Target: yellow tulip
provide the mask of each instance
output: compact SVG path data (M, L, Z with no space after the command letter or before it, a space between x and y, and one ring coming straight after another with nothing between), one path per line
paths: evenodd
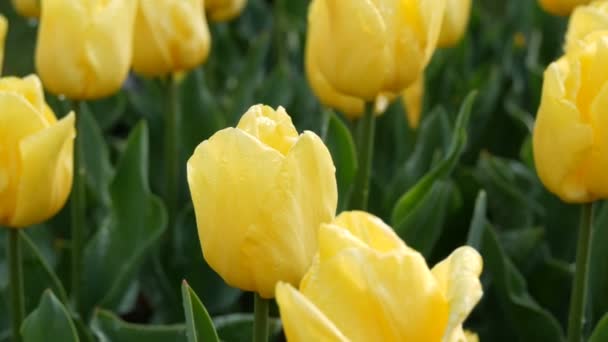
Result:
M215 21L227 21L232 19L239 15L245 6L247 2L246 0L205 0L205 12L209 15L210 20Z
M479 278L482 268L482 259L476 251L469 247L462 247L454 251L449 257L430 269L421 255L409 247L380 219L364 212L344 212L329 224L322 224L319 231L319 250L311 267L302 280L298 291L289 284L280 282L276 288L276 295L286 336L289 341L436 341L453 342L467 340L461 325L483 294Z
M55 94L62 94L72 99L96 99L111 95L120 89L127 76L131 61L133 28L137 0L99 0L93 1L71 0L44 0L42 4L42 10L36 50L36 67L46 89Z
M568 28L566 36L566 43L565 50L570 50L576 47L579 41L583 40L590 33L601 30L608 30L608 1L597 1L585 6L580 6L575 9L569 20Z
M596 199L608 197L608 178L605 173L608 168L608 116L605 111L608 106L608 64L608 31L599 31L589 35L576 48L569 51L561 58L549 66L544 73L544 80L540 106L538 110L533 137L533 147L536 170L543 184L552 192L566 202L577 203L590 202Z
M465 330L464 332L465 340L464 338L463 342L479 342L479 338L477 334L467 330Z
M412 83L426 66L436 46L445 6L445 0L412 1L364 0L313 0L310 6L308 18L309 30L308 34L309 46L308 59L312 58L322 76L337 93L370 101L382 93L398 94Z
M39 17L40 13L40 4L41 0L12 0L13 5L17 13L25 17L30 17L34 18Z
M420 120L422 112L423 99L424 95L424 82L425 84L424 74L422 74L414 83L403 92L402 97L403 103L405 107L406 111L407 118L409 125L412 129L416 129L419 125Z
M0 15L0 75L2 74L2 70L4 57L4 51L6 35L8 30L8 22L6 18L4 16Z
M175 72L189 70L203 63L208 56L210 45L210 36L203 8L203 0L155 0L153 1L140 1L136 19L135 30L134 49L132 65L135 72L148 76L160 76Z
M593 0L539 0L541 7L546 11L554 15L565 16L569 15L577 6L584 5L589 3Z
M320 223L333 220L337 204L337 189L334 166L329 152L319 137L308 130L299 136L289 116L281 106L276 111L267 106L257 105L252 107L244 114L236 128L228 128L220 131L199 145L188 162L188 181L196 214L199 238L206 261L228 284L245 290L258 292L264 298L273 298L275 284L279 281L297 284L310 265L317 248L317 233Z
M42 86L38 78L32 75L21 79L13 77L0 78L0 226L19 228L43 222L55 214L64 206L71 189L73 169L73 141L75 134L73 112L59 121L45 102Z
M442 23L438 41L438 47L442 48L454 46L462 39L468 25L471 8L471 0L447 0L446 7Z

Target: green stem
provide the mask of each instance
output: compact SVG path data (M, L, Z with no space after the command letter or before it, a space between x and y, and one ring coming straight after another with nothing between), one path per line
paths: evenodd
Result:
M71 294L72 304L77 312L79 308L80 288L82 261L83 233L86 222L86 217L85 168L82 150L82 141L83 137L78 133L74 143L74 178L71 199ZM80 102L75 101L73 104L73 109L77 114L77 128L80 121Z
M587 296L587 291L588 271L592 225L593 203L582 205L582 213L578 240L576 260L576 265L574 283L571 296L568 330L568 342L580 342L582 338L583 325L585 320L585 307Z
M10 288L12 327L12 331L13 341L17 342L21 341L20 328L25 315L24 304L23 276L21 254L19 236L19 230L12 228L8 228L9 233L7 237L7 244L10 279Z
M269 332L268 318L269 314L269 301L260 297L256 292L254 295L254 321L253 338L253 342L268 342Z
M355 181L355 186L350 205L351 209L355 209L366 210L368 205L368 200L370 184L370 178L372 165L374 145L375 123L374 107L373 103L366 103L365 113L359 122L358 146L358 169Z
M178 140L179 126L178 89L177 83L172 76L169 76L166 85L166 108L164 112L165 117L164 124L164 146L165 168L165 185L164 194L169 217L169 221L168 232L169 236L173 236L173 228L177 212L179 177L179 147ZM172 239L168 239L170 244Z

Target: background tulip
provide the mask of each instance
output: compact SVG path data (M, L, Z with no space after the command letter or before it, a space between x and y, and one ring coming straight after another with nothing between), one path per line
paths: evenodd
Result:
M148 76L159 76L174 72L191 69L204 62L208 55L210 46L210 36L203 8L203 0L157 0L153 1L140 1L136 18L133 60L133 69L138 73Z
M389 93L398 94L415 80L425 67L435 49L445 6L445 0L396 2L383 0L376 2L364 0L315 0L311 3L308 18L309 28L308 37L310 50L307 58L313 58L320 72L327 81L338 93L367 100L373 100L381 93Z
M403 92L402 97L403 103L406 109L406 113L409 126L415 130L418 126L421 118L424 94L424 90L425 82L424 75L422 75L409 87Z
M133 26L137 0L86 1L76 0L44 0L42 4L42 11L36 49L36 68L47 90L56 94L62 94L72 99L95 99L110 95L119 89L127 76L130 64L132 51Z
M247 3L247 0L205 0L205 11L209 17L210 20L215 21L226 21L230 20L239 15Z
M22 79L12 77L0 78L0 225L19 228L42 222L54 215L61 209L66 201L71 189L73 169L73 140L75 136L73 112L58 122L54 114L45 102L41 83L36 76L29 76Z
M600 31L590 35L575 49L568 51L566 55L550 65L545 72L541 102L537 115L533 138L534 158L538 175L547 188L566 202L586 202L608 197L608 179L605 174L608 167L608 116L606 110L608 103L608 37L608 31Z
M40 4L42 0L12 0L13 5L17 13L23 16L28 17L38 17L40 14Z
M0 15L0 75L2 74L2 70L4 57L5 42L6 36L8 29L8 22L6 18L4 16Z
M541 7L546 11L550 13L555 15L559 15L563 16L568 15L578 6L588 4L593 0L539 0Z
M596 31L608 29L608 1L596 1L586 6L580 6L575 9L569 21L566 37L566 42L565 49L568 50L575 49L580 40L581 41L589 34Z
M344 212L330 224L322 224L319 233L319 252L313 264L302 280L299 291L287 284L279 283L276 289L276 294L286 335L289 341L461 341L466 339L461 325L482 295L481 285L478 279L482 268L482 260L478 253L470 247L461 247L430 270L420 254L405 245L390 228L379 219L364 212Z
M462 39L468 25L470 14L472 0L447 0L438 41L437 45L441 48L454 46Z
M276 111L269 107L257 105L250 108L240 121L237 127L221 130L199 145L188 163L188 180L196 213L199 236L204 256L208 263L228 284L246 290L258 292L264 299L273 297L275 284L279 281L297 284L310 265L317 246L317 231L320 223L332 221L337 205L337 190L334 165L327 149L318 136L308 131L298 135L287 113L280 106Z

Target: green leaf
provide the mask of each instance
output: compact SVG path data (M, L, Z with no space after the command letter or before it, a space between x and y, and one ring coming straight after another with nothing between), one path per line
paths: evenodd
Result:
M71 342L69 341L78 342L79 340L76 329L67 310L55 296L51 290L44 291L44 293L37 308L26 317L21 327L21 332L24 342L41 342L48 341L51 337L53 341Z
M486 224L487 224L486 216L487 200L487 196L485 191L481 190L478 194L475 202L475 206L471 222L467 239L467 245L471 246L478 250L481 250L481 245Z
M431 189L436 180L447 177L455 167L465 147L467 139L467 127L471 113L473 103L476 96L476 91L472 91L464 101L461 107L455 126L450 147L444 159L429 172L412 188L401 197L393 208L392 219L393 226L399 226L401 222L418 203Z
M109 187L113 172L110 160L108 148L106 144L101 130L97 122L93 117L89 108L85 103L82 102L78 111L78 133L80 142L82 146L86 180L87 186L95 196L97 201L106 206L109 205L110 200Z
M325 113L327 116L327 128L324 140L330 152L336 168L336 177L339 195L339 200L338 211L347 207L348 203L346 203L357 169L357 158L355 144L351 132L341 119L330 110L326 109Z
M186 337L185 327L183 324L169 325L144 325L128 323L122 320L109 311L98 309L94 314L90 324L92 330L95 336L99 341L104 342L118 341L123 342L166 342L164 341L186 342Z
M401 220L398 224L393 226L398 235L410 246L426 257L429 257L432 250L439 238L443 229L449 203L452 198L454 186L448 181L438 180L433 184L431 188L407 214Z
M588 299L591 314L590 321L593 326L608 310L608 248L606 248L606 241L608 241L608 202L604 202L600 208L593 224L591 248L590 254Z
M514 333L523 341L555 342L565 340L559 323L551 313L539 306L537 302L528 293L526 280L506 254L501 246L492 226L487 223L481 250L484 261L484 268L491 276L500 302L507 314L507 321L500 326L505 329L505 324L512 324Z
M608 341L608 313L606 313L596 326L588 342L604 342Z
M67 304L67 295L65 290L61 282L50 265L47 262L42 255L38 248L30 238L24 232L20 232L20 237L23 242L23 246L25 246L32 254L39 267L46 273L47 279L46 284L51 286L54 292L58 293L59 298L62 302Z
M125 293L143 260L156 244L167 226L167 215L164 206L159 198L150 192L148 180L148 132L146 124L142 122L134 128L128 140L126 148L117 168L116 174L110 187L111 205L111 214L89 242L84 253L83 286L86 290L83 298L84 312L89 312L95 304L114 309L118 308Z
M185 280L182 282L182 297L186 320L186 332L189 342L219 342L218 336L212 321L206 309L194 291L190 288Z
M217 317L213 320L219 336L223 342L231 342L250 341L253 335L253 326L254 318L252 314L235 313ZM269 318L269 335L271 340L279 334L282 328L282 325L280 319L274 318Z

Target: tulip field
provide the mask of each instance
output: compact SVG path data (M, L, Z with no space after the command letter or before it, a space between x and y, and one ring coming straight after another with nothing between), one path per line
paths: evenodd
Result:
M415 342L608 342L608 206L602 201L608 197L608 0L0 0L0 342L161 342L398 341Z

